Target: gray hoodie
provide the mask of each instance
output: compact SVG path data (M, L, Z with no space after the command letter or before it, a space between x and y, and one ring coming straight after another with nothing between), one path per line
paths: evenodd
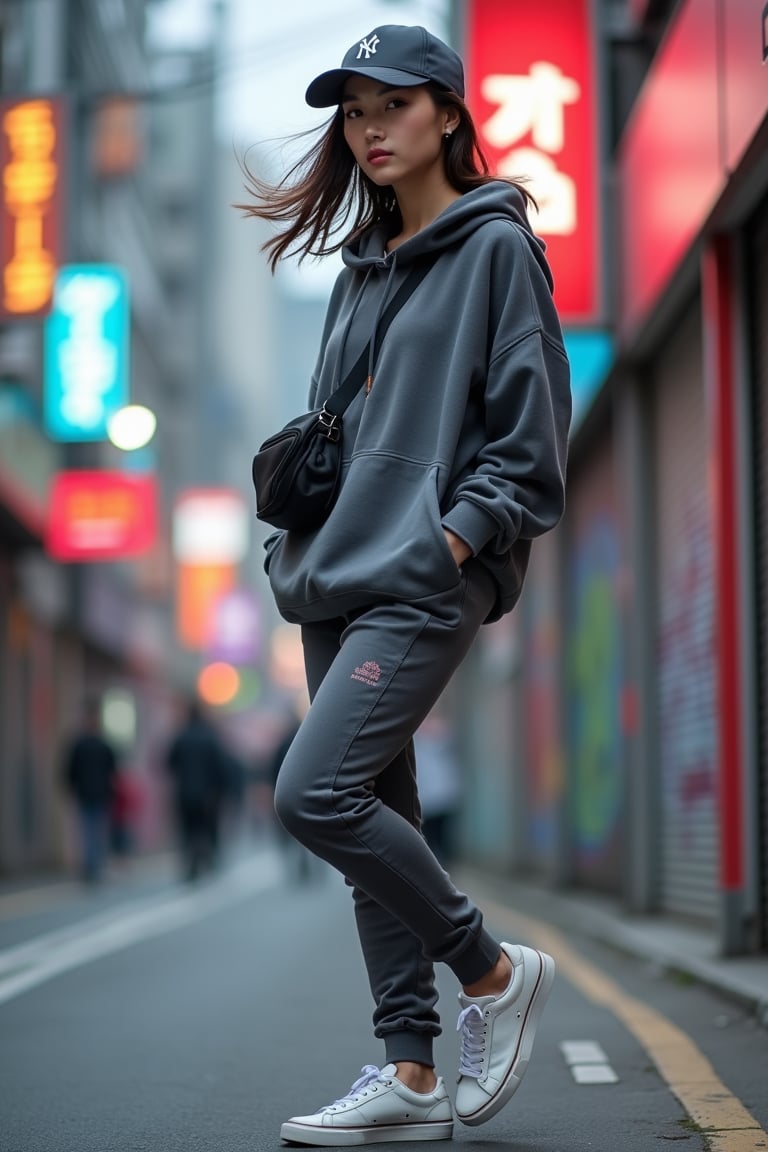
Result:
M462 538L493 575L499 594L489 621L512 609L520 594L533 538L554 527L563 513L567 443L571 409L569 368L552 296L552 282L542 243L530 231L521 194L510 184L494 181L461 196L424 229L387 255L385 229L376 225L342 250L344 265L330 298L320 354L310 388L309 407L319 407L341 381L375 332L381 314L417 256L437 252L440 256L391 324L372 367L374 382L368 395L363 387L344 415L342 481L337 501L326 523L310 534L277 532L266 540L266 567L279 612L295 623L341 616L372 604L391 601L424 602L455 587L462 579L443 534L444 527Z

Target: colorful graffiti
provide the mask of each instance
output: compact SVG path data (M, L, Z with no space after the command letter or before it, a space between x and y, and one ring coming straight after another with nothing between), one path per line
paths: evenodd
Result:
M658 703L659 707L659 752L667 847L689 859L699 856L699 865L708 857L713 880L715 867L715 773L717 733L715 699L715 649L713 595L713 562L711 530L706 499L704 494L690 500L681 515L673 553L662 560L662 586L660 590Z
M534 544L529 576L522 606L525 618L525 724L526 754L524 762L527 844L532 861L543 867L557 852L557 815L563 784L559 683L560 639L558 604L558 553L555 537L547 537Z
M621 690L621 632L618 595L620 546L614 517L604 510L590 518L576 540L569 583L570 605L567 661L568 675L568 745L573 845L579 862L613 869L615 882L614 856L620 825L623 791L620 702Z

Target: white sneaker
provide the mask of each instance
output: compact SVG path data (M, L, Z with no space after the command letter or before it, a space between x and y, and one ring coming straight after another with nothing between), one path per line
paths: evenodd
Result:
M455 1113L463 1123L473 1126L482 1124L498 1112L518 1088L529 1062L537 1025L554 980L555 968L554 959L545 953L526 947L502 943L501 947L511 960L514 970L507 990L499 996L469 997L460 992L459 1001L462 1007L457 1026L461 1034L461 1051Z
M450 1139L453 1133L453 1119L450 1101L442 1078L438 1078L434 1092L424 1094L413 1091L396 1078L396 1065L388 1064L382 1070L367 1064L362 1070L363 1075L354 1083L346 1095L312 1115L293 1117L281 1126L281 1138L285 1141L307 1145L345 1146L384 1142Z

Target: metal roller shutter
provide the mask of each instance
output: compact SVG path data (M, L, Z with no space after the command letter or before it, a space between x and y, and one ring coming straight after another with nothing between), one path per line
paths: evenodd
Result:
M768 949L768 200L756 216L747 249L752 255L750 297L753 302L754 430L755 503L756 621L758 650L757 721L760 809L759 818L760 918L760 941L763 948Z
M718 913L718 863L716 671L712 529L707 477L707 433L702 363L701 313L697 303L674 329L654 367L654 433L656 450L657 668L658 743L661 825L659 846L661 863L660 900L663 910L712 922Z

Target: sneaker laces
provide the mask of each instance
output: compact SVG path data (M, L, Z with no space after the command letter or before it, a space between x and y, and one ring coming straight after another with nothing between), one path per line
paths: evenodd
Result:
M361 1070L362 1074L360 1078L355 1081L347 1093L342 1097L336 1100L331 1104L324 1107L321 1111L325 1111L339 1106L343 1106L349 1103L366 1088L375 1082L384 1079L380 1070L377 1066L371 1065L365 1065Z
M459 1065L459 1075L478 1079L482 1074L485 1049L485 1026L483 1014L478 1005L472 1004L460 1011L457 1024L457 1032L461 1033L460 1041L461 1047Z

